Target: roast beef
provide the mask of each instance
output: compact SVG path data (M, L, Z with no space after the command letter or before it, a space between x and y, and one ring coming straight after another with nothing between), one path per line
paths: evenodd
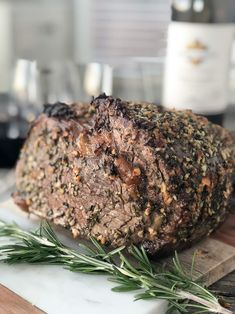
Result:
M181 249L209 234L224 220L228 211L228 204L232 189L232 170L233 166L232 137L229 131L211 123L205 118L194 114L190 111L165 111L153 104L124 101L101 95L89 105L77 104L70 106L60 103L45 106L45 110L33 124L21 153L16 172L17 184L17 191L14 196L16 203L23 209L71 230L73 236L87 238L92 235L102 243L114 247L133 244L142 245L150 255L166 254L176 249Z

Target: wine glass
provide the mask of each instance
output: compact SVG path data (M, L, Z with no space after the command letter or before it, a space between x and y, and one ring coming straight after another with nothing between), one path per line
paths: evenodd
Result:
M140 57L136 58L132 58L121 64L115 66L113 72L113 95L120 98L138 101L147 101L157 103L159 104L161 101L162 87L162 82L163 66L164 62L163 58L153 58Z
M40 81L42 98L44 103L54 103L58 101L68 103L79 101L83 101L87 102L91 100L92 96L97 96L101 93L104 92L110 95L112 92L112 69L109 65L96 63L81 64L77 64L71 61L67 61L65 62L55 62L40 68Z
M9 138L13 138L24 137L27 131L28 126L28 122L30 122L38 115L41 110L41 104L39 80L39 74L36 61L32 61L23 59L16 60L16 63L13 72L13 77L11 90L10 95L10 101L7 108L9 119L9 125L7 135Z

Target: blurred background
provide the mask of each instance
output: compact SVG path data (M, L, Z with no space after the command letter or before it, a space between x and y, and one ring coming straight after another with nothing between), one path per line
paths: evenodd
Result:
M72 80L76 65L94 62L120 67L117 76L122 72L122 66L133 61L133 67L129 71L136 75L135 70L140 77L142 70L137 68L135 58L150 58L150 60L138 60L154 62L157 57L162 58L165 54L167 26L170 20L170 5L168 0L149 0L145 1L137 0L44 0L22 0L8 1L0 0L0 45L1 49L0 56L0 90L4 93L12 89L13 78L17 60L22 59L36 61L41 76L46 76L50 81L50 76L62 81L60 70ZM22 64L21 72L25 71ZM131 92L129 98L134 96ZM63 67L67 69L58 69Z
M13 167L19 150L26 135L29 123L41 112L45 103L61 101L71 103L78 100L87 101L102 92L122 98L136 100L145 100L161 104L163 85L163 76L167 45L167 32L171 17L171 1L166 0L36 0L0 0L0 168ZM233 47L229 71L228 94L228 107L226 111L225 125L234 128L234 119L231 113L235 111L235 50ZM184 7L188 0L177 0ZM206 0L193 0L200 4Z

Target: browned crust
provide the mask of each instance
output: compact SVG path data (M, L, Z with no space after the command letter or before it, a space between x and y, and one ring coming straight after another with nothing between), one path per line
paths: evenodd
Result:
M17 167L17 196L15 200L20 207L63 226L71 230L74 236L94 236L104 244L110 244L114 246L134 244L143 244L150 254L163 253L184 247L211 233L225 217L228 210L228 203L232 189L231 182L232 168L234 163L231 145L232 141L231 134L226 130L209 122L204 118L195 115L188 111L164 111L155 105L126 102L103 95L93 101L90 107L79 104L68 108L60 105L59 109L65 112L65 116L56 113L56 107L51 108L55 115L42 114L34 124L23 148Z

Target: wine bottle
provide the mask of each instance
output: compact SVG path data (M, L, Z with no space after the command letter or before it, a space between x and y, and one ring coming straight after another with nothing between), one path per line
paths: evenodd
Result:
M166 58L163 94L163 106L168 108L185 109L190 109L194 112L208 117L208 119L217 124L222 124L223 116L227 106L228 80L231 50L234 34L235 4L235 0L172 0L172 20L169 26L168 33L167 55Z

